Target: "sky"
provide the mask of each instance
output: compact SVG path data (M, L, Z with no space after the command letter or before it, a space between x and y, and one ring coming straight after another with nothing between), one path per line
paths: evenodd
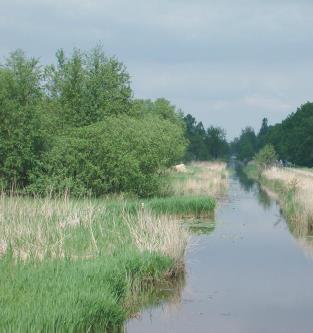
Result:
M30 56L39 57L44 64L54 62L56 49L62 48L69 53L75 47L85 50L101 44L108 56L115 55L125 64L130 74L135 97L152 99L163 97L168 99L185 113L189 113L206 126L222 126L226 131L229 139L239 135L242 128L248 125L258 130L265 116L271 125L280 121L302 104L313 99L313 0L307 0L125 0L0 0L0 58L2 63L10 51L21 48Z

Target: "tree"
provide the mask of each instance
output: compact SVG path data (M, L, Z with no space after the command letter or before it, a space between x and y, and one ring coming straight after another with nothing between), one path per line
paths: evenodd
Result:
M267 134L269 129L268 123L268 119L267 118L263 118L261 127L257 136L257 145L258 149L260 149L265 145L266 137Z
M239 138L235 139L232 145L233 149L233 152L237 154L239 159L244 160L251 160L257 150L257 138L255 134L254 129L251 127L245 127L247 128L243 129Z
M37 59L31 58L28 59L20 49L10 54L5 64L0 67L0 175L0 180L4 189L14 186L23 187L29 183L29 174L38 161L45 147L45 137L43 127L42 111L40 108L43 93L41 83L42 75L42 71Z
M210 158L216 159L224 157L227 155L229 150L228 145L226 138L226 131L219 127L214 127L212 126L207 129L206 138L205 142L206 142L208 149Z
M256 154L255 159L259 172L271 166L275 163L277 159L277 155L275 150L273 146L269 144L265 146Z
M67 58L62 49L56 53L57 61L57 66L52 65L47 67L45 75L46 79L46 87L48 91L51 103L53 103L56 111L60 112L60 117L70 125L76 127L88 125L102 120L111 115L130 114L132 98L132 93L129 76L124 65L113 57L110 58L106 57L101 47L97 47L89 52L85 52L75 49L71 57Z
M301 166L313 167L313 103L308 102L298 108L296 112L291 114L284 120L280 123L273 126L269 127L268 132L265 139L266 143L271 144L275 147L280 159L287 160Z

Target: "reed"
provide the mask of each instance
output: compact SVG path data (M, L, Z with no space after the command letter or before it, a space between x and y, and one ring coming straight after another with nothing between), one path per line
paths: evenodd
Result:
M184 257L189 237L189 229L178 220L185 216L203 216L214 212L216 199L225 189L227 182L227 173L224 165L218 164L197 163L189 166L186 175L172 175L173 195L142 200L135 199L127 200L121 197L98 199L87 198L79 199L70 198L66 193L59 197L34 197L0 194L0 331L8 332L89 331L104 331L121 324L134 310L139 308L141 300L146 303L146 297L142 294L147 290L153 294L153 286L160 284L179 276L184 270Z
M293 223L293 227L296 233L300 236L303 236L313 232L313 173L299 169L294 169L273 167L262 172L262 177L269 183L276 184L276 188L280 187L279 191L284 202L285 207L285 211L287 211L290 219Z
M228 185L228 174L226 164L222 162L194 162L187 166L187 173L178 173L172 172L169 177L170 181L169 190L171 194L176 196L183 195L191 195L210 196L218 199L226 193Z

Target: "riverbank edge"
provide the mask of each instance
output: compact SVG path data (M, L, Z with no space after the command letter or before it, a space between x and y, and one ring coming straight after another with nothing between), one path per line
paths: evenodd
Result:
M13 258L13 251L9 248L6 253L0 260L0 268L2 278L7 281L2 286L3 295L0 299L0 305L3 310L0 328L1 332L43 331L47 332L60 330L71 332L94 330L114 331L129 318L151 301L149 295L154 294L161 287L173 285L177 279L181 279L185 272L184 260L175 260L169 256L159 252L138 251L134 247L124 254L122 248L112 259L101 255L95 258L71 260L70 258L45 260L39 263L33 260L24 262ZM165 198L157 198L131 201L126 204L117 204L112 202L112 211L126 210L131 214L137 213L143 209L150 211L160 216L165 214L169 217L176 220L183 217L190 216L197 218L214 214L217 200L211 196L202 195L179 196L175 195ZM74 307L77 302L83 303L74 314L64 310L65 304L71 296ZM38 300L48 304L36 304L36 294L42 294ZM13 313L13 303L19 315ZM36 312L38 316L35 321L31 320ZM110 281L107 285L104 280ZM51 304L56 301L56 305Z
M289 227L292 233L296 230L299 224L304 225L306 230L302 233L305 235L311 231L312 231L313 227L312 221L307 220L309 219L304 214L301 205L301 203L297 202L295 195L296 189L297 191L295 184L291 184L285 185L282 181L278 180L269 180L263 175L258 172L256 165L252 161L249 164L243 167L243 171L248 178L258 182L261 187L267 194L278 202L280 206L283 216L287 219Z

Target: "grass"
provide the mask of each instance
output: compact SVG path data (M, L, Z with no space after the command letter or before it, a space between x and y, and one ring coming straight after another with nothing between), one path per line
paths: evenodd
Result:
M256 179L258 179L271 195L276 197L280 202L284 215L287 217L291 231L297 236L301 237L313 234L313 173L301 169L281 168L274 167L264 170L260 176L257 173L255 164L251 164L247 166L245 170L249 177Z
M168 214L177 216L182 217L191 217L189 216L201 217L210 215L214 211L216 204L215 200L211 197L205 196L193 196L189 195L187 196L176 196L161 198L153 198L147 202L147 206L154 212L158 214Z
M226 164L221 162L195 162L187 167L187 171L184 173L179 173L171 172L168 177L168 191L170 195L177 196L185 195L190 196L195 195L202 196L206 195L211 197L218 198L226 194L228 184L227 183L227 175Z
M148 199L141 201L135 199L127 200L118 197L102 199L74 199L67 196L56 198L36 198L0 195L0 332L41 332L62 331L66 332L105 331L117 326L149 300L147 295L153 295L157 285L164 285L179 277L184 270L184 256L189 237L189 228L185 227L177 217L206 215L213 212L215 207L215 199L205 194L190 194L186 191L180 195ZM194 165L187 169L190 174L201 175L201 166ZM188 176L172 175L176 182L188 183Z

